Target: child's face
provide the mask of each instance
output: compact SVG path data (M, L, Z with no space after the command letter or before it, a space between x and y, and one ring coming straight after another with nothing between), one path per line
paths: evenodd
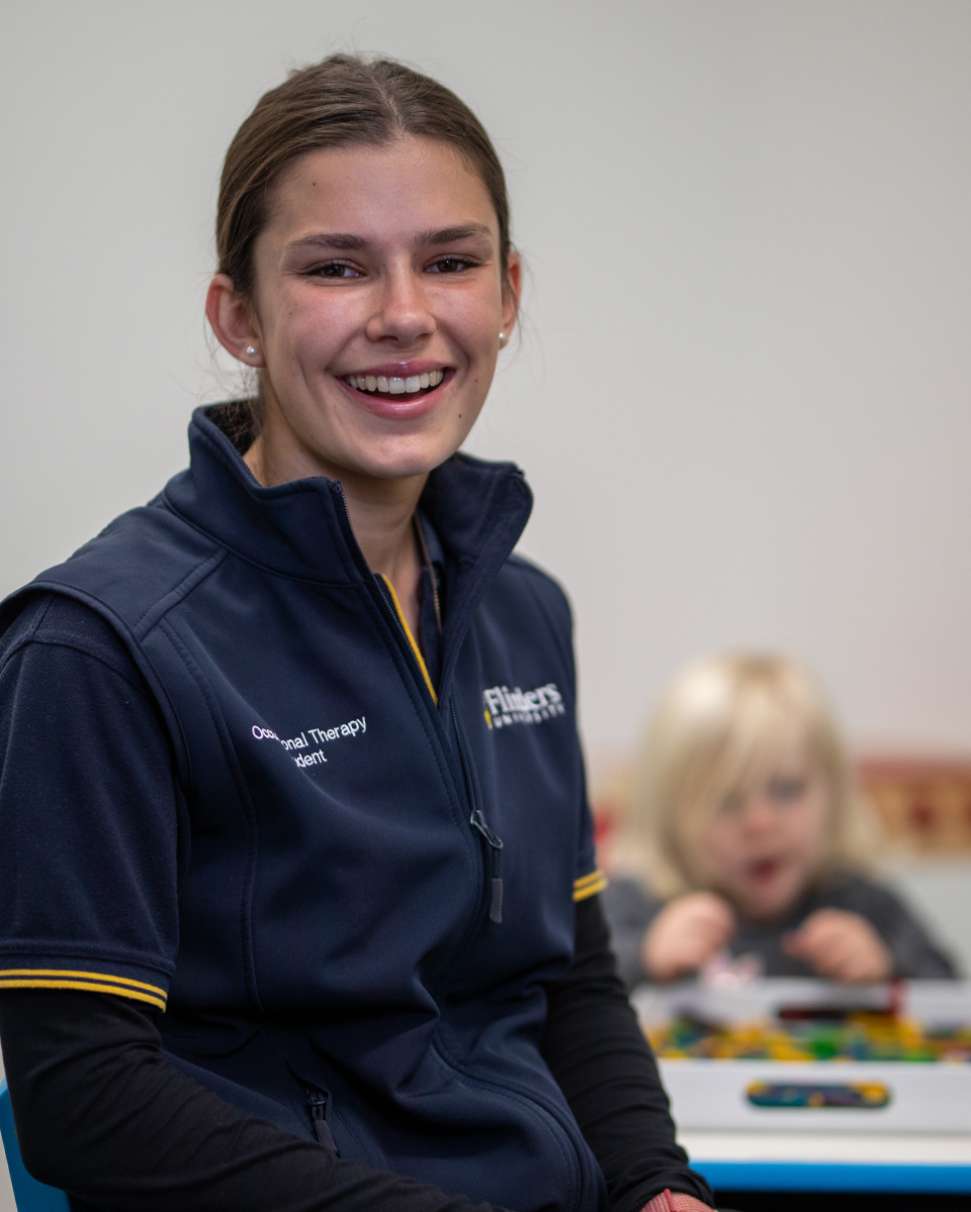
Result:
M722 892L743 915L757 919L771 919L784 913L796 902L818 870L825 851L826 832L830 823L830 795L822 774L800 742L783 746L753 775L721 797L703 821L691 847L696 857L699 881Z

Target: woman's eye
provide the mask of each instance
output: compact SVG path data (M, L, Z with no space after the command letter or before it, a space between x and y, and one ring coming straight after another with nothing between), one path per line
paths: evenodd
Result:
M433 273L442 273L449 274L462 272L474 266L475 262L465 257L453 256L445 256L437 259L429 265L429 271Z
M360 277L361 272L349 264L338 262L328 262L314 267L307 271L308 276L332 279L348 279Z

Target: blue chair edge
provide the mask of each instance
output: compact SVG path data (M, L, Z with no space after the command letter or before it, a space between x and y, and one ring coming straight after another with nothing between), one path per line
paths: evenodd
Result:
M70 1204L64 1192L40 1182L31 1176L24 1166L17 1137L9 1091L5 1080L0 1076L0 1131L15 1201L18 1212L69 1212Z

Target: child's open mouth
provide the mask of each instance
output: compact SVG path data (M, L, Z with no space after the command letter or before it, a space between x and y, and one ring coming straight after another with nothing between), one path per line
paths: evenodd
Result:
M766 883L775 878L782 868L783 864L781 859L772 857L757 859L747 865L747 871L750 878L757 883Z

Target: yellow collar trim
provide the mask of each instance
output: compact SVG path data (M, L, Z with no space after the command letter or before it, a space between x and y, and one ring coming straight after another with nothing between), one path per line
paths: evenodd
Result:
M386 575L380 574L390 594L397 616L419 668L428 691L434 703L438 704L438 696L430 676L421 651L404 614L401 604L393 584Z

